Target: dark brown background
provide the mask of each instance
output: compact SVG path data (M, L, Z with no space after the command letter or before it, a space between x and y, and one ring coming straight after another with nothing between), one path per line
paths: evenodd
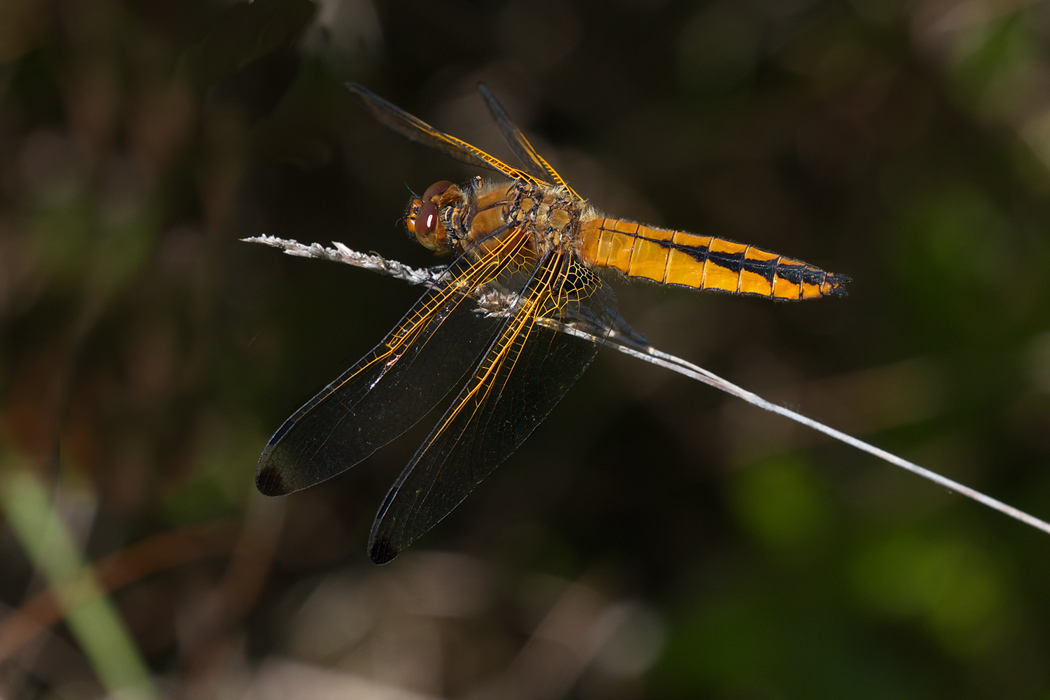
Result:
M336 480L281 500L264 499L252 487L255 462L270 433L301 403L375 344L420 292L369 273L238 242L261 233L372 250L417 266L436 262L398 229L408 190L478 173L378 126L342 90L353 79L437 126L508 159L474 86L484 80L570 183L599 208L626 218L749 242L854 277L849 297L794 305L625 283L617 286L622 314L656 345L789 406L1041 516L1050 516L1050 97L1050 16L1044 3L839 1L393 3L18 1L0 7L0 462L6 518L0 532L0 693L6 697L97 697L134 681L137 654L161 697L306 696L372 697L394 686L430 696L629 698L654 697L1041 697L1050 685L1050 538L872 458L672 374L606 351L531 439L443 523L387 568L367 564L365 538L379 501L426 431L425 425ZM87 650L118 648L72 631L40 591L81 559L94 563L131 641L131 660L109 662ZM31 497L42 486L80 553L63 555L42 530L9 526L47 516ZM17 608L51 625L34 637Z

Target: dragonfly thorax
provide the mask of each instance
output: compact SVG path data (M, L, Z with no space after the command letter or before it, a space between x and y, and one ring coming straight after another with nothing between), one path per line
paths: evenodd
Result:
M410 201L406 217L406 228L422 245L440 254L447 253L461 254L473 248L476 254L483 254L496 247L499 242L511 235L528 237L526 248L537 258L555 248L572 248L578 238L582 215L588 206L564 187L519 181L510 183L493 183L476 178L466 185L458 186L443 180L429 187L423 195Z
M498 243L510 235L526 237L525 248L537 259L553 249L570 249L578 236L582 213L587 205L562 187L519 181L511 183L481 183L466 194L468 201L464 208L470 213L459 219L466 227L460 232L468 246L477 246L477 252L482 254L498 247Z
M537 253L542 254L547 252L551 249L571 246L578 236L583 204L578 198L572 195L564 187L520 183L515 188L518 194L510 203L509 219L532 232Z

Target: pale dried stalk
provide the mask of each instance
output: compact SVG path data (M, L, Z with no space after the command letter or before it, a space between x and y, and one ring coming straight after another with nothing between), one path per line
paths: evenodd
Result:
M774 404L706 370L675 356L664 353L650 346L642 347L614 332L606 338L601 338L578 328L563 324L553 319L544 319L545 324L562 332L601 343L630 356L673 371L718 389L762 409L778 414L962 495L1050 535L1049 523L964 485L782 406ZM359 253L336 241L333 248L325 248L319 244L305 245L295 241L265 235L241 240L246 242L259 243L282 249L289 255L332 260L391 276L416 285L436 286L443 268L416 269L377 255ZM513 306L513 296L480 287L474 294L485 313L497 314Z

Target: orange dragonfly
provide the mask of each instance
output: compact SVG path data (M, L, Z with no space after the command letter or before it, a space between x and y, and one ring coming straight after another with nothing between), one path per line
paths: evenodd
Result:
M382 501L370 534L369 557L376 564L387 563L442 519L533 432L592 361L601 344L556 330L550 319L606 339L613 331L630 340L643 341L616 313L613 292L595 270L605 268L664 284L790 301L843 294L849 278L762 249L717 238L657 228L605 216L580 197L536 151L485 86L478 86L490 113L524 169L515 168L463 141L436 129L358 85L347 84L348 91L380 122L405 136L467 163L485 166L504 175L510 182L485 182L479 177L461 185L441 180L410 200L406 221L408 230L425 248L455 256L441 276L376 348L294 413L270 439L259 460L255 483L264 495L284 495L328 479L358 463L411 427L461 383L461 389ZM481 313L473 299L479 288L517 292L509 309L498 315Z

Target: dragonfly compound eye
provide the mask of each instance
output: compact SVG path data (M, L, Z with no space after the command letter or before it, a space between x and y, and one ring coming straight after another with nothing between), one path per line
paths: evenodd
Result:
M415 220L415 231L417 238L425 239L431 236L437 224L438 216L438 208L432 201L424 201Z
M416 238L422 245L431 250L438 251L442 246L442 241L438 240L439 215L437 205L430 201L423 201L412 222Z
M424 202L429 202L443 193L452 185L451 181L439 181L428 187L421 199Z
M443 249L446 244L443 229L440 223L439 212L439 207L442 197L453 185L450 181L438 181L427 188L422 197L410 204L409 223L411 229L419 242L430 250L439 251Z

